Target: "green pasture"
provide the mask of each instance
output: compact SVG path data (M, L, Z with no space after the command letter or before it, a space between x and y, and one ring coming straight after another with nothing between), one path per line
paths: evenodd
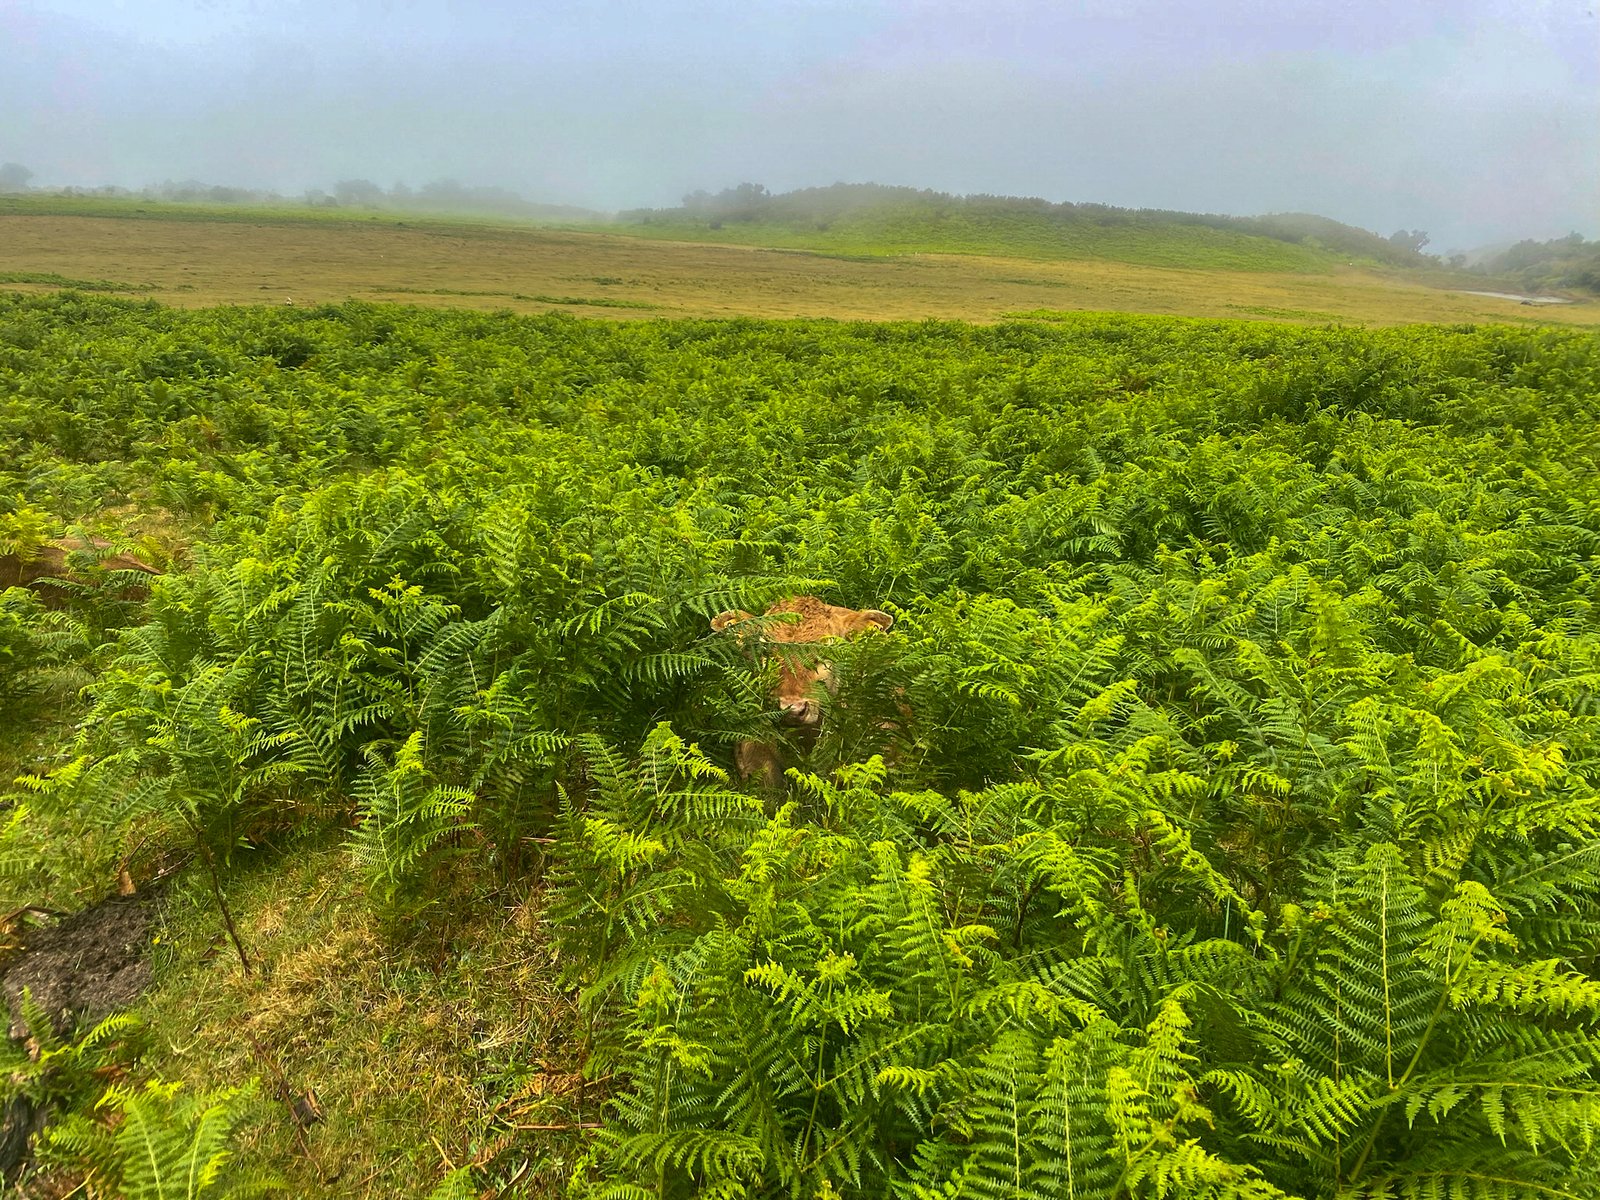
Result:
M1100 222L1084 218L1068 222L1028 211L886 206L821 222L790 223L726 221L716 223L669 220L620 224L618 230L640 237L772 247L877 257L907 254L963 254L1045 260L1100 260L1156 267L1202 270L1319 273L1345 260L1307 246L1203 226L1151 220Z

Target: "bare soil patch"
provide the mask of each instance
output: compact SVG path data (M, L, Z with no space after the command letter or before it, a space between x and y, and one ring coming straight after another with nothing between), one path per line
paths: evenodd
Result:
M155 899L149 892L113 897L90 908L28 932L23 945L0 971L0 991L8 1004L11 1038L22 1038L28 1033L19 1007L25 988L61 1033L92 1023L133 1004L150 986L151 974L148 954Z

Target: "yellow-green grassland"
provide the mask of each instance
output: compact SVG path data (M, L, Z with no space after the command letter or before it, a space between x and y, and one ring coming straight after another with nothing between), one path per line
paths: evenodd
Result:
M1516 302L1466 294L1379 264L1359 265L1259 238L1268 270L1154 265L1137 259L1172 260L1127 236L1105 245L1103 258L1080 248L1070 257L918 252L845 253L785 232L779 245L733 244L670 239L670 231L640 227L627 235L600 228L542 228L457 220L262 212L15 201L0 204L0 287L18 290L70 287L145 297L185 308L227 304L315 304L353 299L519 312L562 310L595 317L828 317L853 320L958 319L989 322L1024 313L1114 311L1305 323L1395 324L1425 322L1594 323L1600 316L1595 301L1531 309ZM735 230L713 236L752 238L760 233Z

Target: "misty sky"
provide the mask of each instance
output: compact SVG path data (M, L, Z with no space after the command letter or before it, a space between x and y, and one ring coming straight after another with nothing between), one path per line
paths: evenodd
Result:
M416 184L443 177L512 188L535 200L608 208L674 205L686 191L756 181L776 191L843 180L1219 212L1314 211L1387 234L1399 227L1429 229L1435 251L1600 227L1600 0L410 0L0 0L0 157L32 168L36 185L134 185L185 178L294 192L348 178Z

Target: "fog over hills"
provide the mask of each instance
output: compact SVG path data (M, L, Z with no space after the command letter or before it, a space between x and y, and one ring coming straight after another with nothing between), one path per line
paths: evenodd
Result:
M1095 0L1068 6L1037 0L677 0L598 6L529 5L487 0L349 0L336 6L300 0L139 0L16 0L0 9L0 160L26 165L39 185L93 186L194 178L292 194L357 178L385 187L453 178L506 189L538 202L608 210L675 205L692 190L756 179L777 192L843 179L1148 208L1225 213L1314 212L1365 230L1427 229L1437 251L1600 230L1600 22L1588 0L1426 0L1398 7L1374 0L1301 7L1250 0Z

